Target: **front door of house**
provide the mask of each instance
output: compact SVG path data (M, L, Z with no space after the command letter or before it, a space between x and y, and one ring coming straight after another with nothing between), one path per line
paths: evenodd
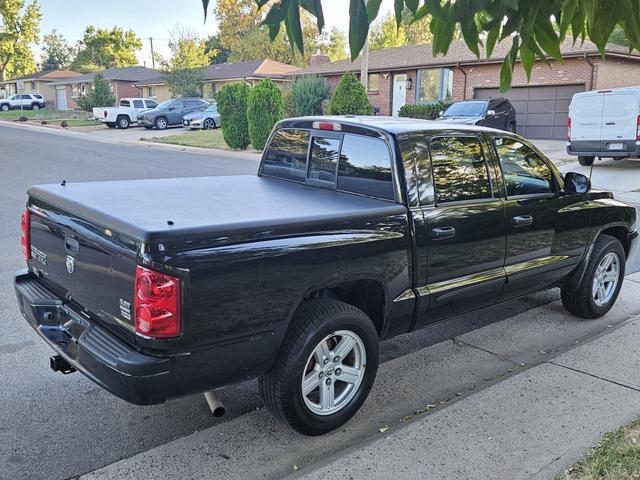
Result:
M66 88L64 86L62 87L56 87L56 104L55 108L58 110L67 110Z
M406 94L407 74L396 74L393 78L393 87L392 108L392 112L394 116L398 116L401 107L406 104Z

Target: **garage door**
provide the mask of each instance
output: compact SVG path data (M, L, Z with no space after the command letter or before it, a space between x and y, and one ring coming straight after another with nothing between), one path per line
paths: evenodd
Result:
M59 110L67 110L67 106L66 89L65 87L56 87L56 109Z
M483 99L501 97L507 98L515 108L517 116L517 132L527 138L540 139L565 139L567 132L567 124L568 108L573 94L584 91L584 84L578 85L548 86L514 87L505 93L500 93L498 88L475 88L474 98Z

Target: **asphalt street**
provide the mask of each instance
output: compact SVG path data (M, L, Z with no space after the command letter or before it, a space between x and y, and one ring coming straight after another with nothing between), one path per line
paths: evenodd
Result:
M42 183L191 176L253 174L258 170L256 161L147 147L104 143L0 125L0 310L4 314L0 326L0 436L0 478L25 479L57 479L74 477L195 434L222 441L228 446L226 453L211 453L221 461L234 460L234 449L245 444L244 451L249 456L252 450L266 452L277 467L267 469L257 461L238 478L277 478L302 459L307 463L318 461L344 447L366 441L377 432L377 420L387 418L399 418L410 406L394 400L393 388L375 396L370 403L377 414L367 421L361 417L333 437L327 436L313 444L266 419L255 381L223 389L220 393L229 413L222 419L213 418L203 397L199 395L172 401L160 406L138 407L115 398L79 374L64 376L50 371L48 365L49 349L21 318L13 295L12 274L23 265L19 242L19 218L26 200L25 190L32 184ZM425 354L425 348L543 307L559 299L556 290L530 296L472 313L426 329L385 342L382 347L382 361L404 373L401 395L416 401L434 390L441 399L454 394L466 385L477 384L515 366L512 361L487 360L477 349L465 347L463 342L446 342ZM559 350L600 331L606 323L591 323L572 328L540 330L536 333ZM614 163L617 186L622 192L632 192L640 175L640 160ZM413 381L425 361L449 356L455 359L451 365L440 360L441 373L431 367L428 378ZM628 266L627 274L640 269L640 257L636 251ZM612 174L606 162L596 165L603 179ZM632 308L621 307L620 321L627 319ZM593 182L605 188L606 182Z

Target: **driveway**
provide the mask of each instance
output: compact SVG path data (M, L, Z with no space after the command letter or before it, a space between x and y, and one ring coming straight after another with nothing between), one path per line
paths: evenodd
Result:
M326 460L332 455L379 438L379 429L386 424L402 428L405 417L428 405L480 390L506 375L546 357L547 352L558 352L590 337L640 311L640 296L627 288L613 315L597 321L581 322L561 316L557 290L536 294L478 311L383 343L381 351L382 366L379 382L362 412L342 429L321 438L303 438L275 422L263 409L255 381L224 388L219 394L229 409L226 417L215 420L201 394L150 407L133 406L117 399L81 375L56 375L47 368L51 351L22 320L15 301L11 282L13 271L24 266L19 244L19 217L26 200L25 189L35 183L212 175L256 174L256 161L145 147L92 141L86 136L54 134L37 130L0 125L1 165L0 196L0 308L4 315L0 327L0 357L4 363L0 373L0 429L4 441L0 443L0 477L15 479L64 479L95 471L98 478L186 478L191 477L278 478ZM510 350L509 355L497 356L478 348L466 333L491 331ZM635 175L624 181L640 183L640 171L625 166L624 175ZM617 181L617 175L604 176L604 162L593 169L607 181ZM628 273L638 270L639 255L636 251L628 266ZM104 132L113 135L130 131ZM103 471L98 469L115 464Z

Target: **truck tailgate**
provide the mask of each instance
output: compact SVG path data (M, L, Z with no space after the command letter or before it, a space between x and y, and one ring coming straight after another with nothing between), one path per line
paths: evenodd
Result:
M136 260L136 241L108 228L93 224L48 204L41 203L36 199L32 199L30 207L31 215L31 239L32 265L40 271L47 283L68 297L91 316L132 335L134 331L132 311Z

